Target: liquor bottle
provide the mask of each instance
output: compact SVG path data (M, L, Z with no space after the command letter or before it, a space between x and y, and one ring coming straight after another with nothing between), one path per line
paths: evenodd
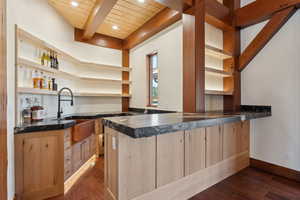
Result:
M50 53L50 67L53 68L54 68L53 61L54 60L53 56L53 52L51 50Z
M39 73L36 69L33 73L32 77L33 79L33 88L40 88L40 82Z
M40 73L39 84L39 88L42 89L43 89L43 80L44 82L43 77L44 76L43 72Z
M49 67L50 69L51 66L50 53L49 51L46 55L47 63L47 67Z
M53 90L52 79L49 75L48 80L48 90L51 91Z
M57 54L55 56L55 65L56 69L59 69L59 64Z
M45 52L43 52L41 58L41 65L45 66L45 56L46 58Z

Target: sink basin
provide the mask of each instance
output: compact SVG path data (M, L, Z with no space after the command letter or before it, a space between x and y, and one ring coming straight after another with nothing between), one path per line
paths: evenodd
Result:
M83 140L93 134L95 134L95 121L93 120L78 119L74 121L76 121L76 125L72 127L72 133L71 131L72 137L72 141L75 143Z

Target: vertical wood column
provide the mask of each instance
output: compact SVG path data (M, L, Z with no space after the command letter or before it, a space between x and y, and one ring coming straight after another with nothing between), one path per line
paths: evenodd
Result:
M184 14L182 18L183 20L183 112L200 112L205 111L205 0L195 0L194 4L195 11L194 15Z
M129 51L128 49L124 49L123 51L122 49L122 66L124 67L128 67L129 69ZM122 110L123 112L127 112L129 108L129 97L122 97ZM129 84L122 84L122 94L129 94ZM122 81L129 81L129 71L123 71L122 74Z
M7 163L8 165L7 156L7 90L6 92L7 88L6 61L6 6L6 0L4 0L0 2L1 23L0 26L1 33L0 46L0 56L1 60L0 67L0 199L7 199Z
M240 29L236 29L232 31L224 31L223 34L223 39L224 43L223 45L224 50L232 53L233 57L233 58L225 60L224 61L224 70L229 70L230 68L232 69L234 73L233 77L230 77L224 78L224 90L227 91L234 90L232 96L224 96L224 110L227 111L239 111L241 102L241 75L239 71L239 59L241 47L240 42ZM230 9L232 17L233 18L235 9L240 8L240 0L224 0L223 2L225 6L226 6ZM233 27L235 27L236 26L232 23ZM235 23L233 19L232 22Z

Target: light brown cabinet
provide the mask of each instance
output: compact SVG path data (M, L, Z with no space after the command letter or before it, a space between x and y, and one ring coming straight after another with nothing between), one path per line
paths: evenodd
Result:
M198 128L200 129L188 130L190 131L185 131L185 175L189 175L194 173L204 168L205 168L206 156L206 129L204 128Z
M15 171L16 175L16 192L18 199L30 200L33 199L44 199L62 194L64 193L64 182L69 178L88 160L95 154L95 138L94 134L83 140L72 145L71 129L64 129L66 130L51 131L37 132L15 135L15 159L16 167Z
M224 124L223 129L223 159L226 159L230 157L235 155L238 151L238 147L240 143L239 138L240 134L239 127L241 123L239 122L235 123L230 123Z
M163 134L146 138L132 138L115 130L105 127L105 183L108 199L122 200L139 199L188 199L190 194L194 194L205 188L216 183L246 167L249 165L249 121L244 122L228 123L220 125L170 133Z
M16 171L16 193L19 199L42 199L64 193L64 131L50 131L48 132L41 132L26 134L20 134L15 137L15 147L16 157L15 161Z
M222 161L223 157L222 153L223 151L223 139L222 126L214 126L212 127L207 127L206 130L206 167L208 167L216 164L221 161Z
M92 135L82 141L76 143L72 145L72 168L73 172L74 172L79 169L82 165L94 155L96 154L96 150L94 146L95 144L95 137L96 136Z
M165 185L181 178L184 176L184 132L183 131L170 134L163 134L157 136L157 187Z

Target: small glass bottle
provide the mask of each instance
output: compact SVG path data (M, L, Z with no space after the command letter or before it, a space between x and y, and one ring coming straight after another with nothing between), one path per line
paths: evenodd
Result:
M52 91L53 87L52 84L52 80L50 76L48 78L48 90L51 91Z
M40 88L40 82L39 73L36 69L33 73L32 77L33 81L33 88Z
M44 76L43 72L40 73L39 82L39 88L42 89L43 89L43 80L44 82L43 78Z

